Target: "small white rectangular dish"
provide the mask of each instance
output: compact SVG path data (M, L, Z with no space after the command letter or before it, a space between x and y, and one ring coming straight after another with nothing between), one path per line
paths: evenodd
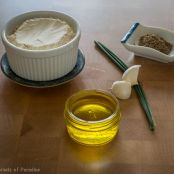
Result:
M139 40L141 36L143 36L147 34L153 34L158 35L173 45L174 45L174 33L171 31L161 28L148 26L144 26L137 22L135 23L134 23L126 34L121 41L121 42L126 49L132 52L136 55L151 59L157 61L163 62L164 63L173 62L174 60L174 47L168 55L156 50L152 48L141 46L138 45Z

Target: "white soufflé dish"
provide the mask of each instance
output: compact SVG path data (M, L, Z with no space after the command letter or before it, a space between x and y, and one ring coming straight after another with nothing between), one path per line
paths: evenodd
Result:
M60 12L50 11L34 11L32 12L25 13L11 19L6 25L2 33L2 40L6 50L9 63L12 70L19 76L26 79L36 81L47 81L56 79L61 77L69 73L74 67L77 61L78 47L81 33L79 25L77 21L70 16Z

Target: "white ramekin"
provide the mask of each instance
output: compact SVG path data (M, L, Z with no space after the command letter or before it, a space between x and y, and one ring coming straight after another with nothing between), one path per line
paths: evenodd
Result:
M56 79L61 77L65 75L71 71L75 65L77 60L78 46L80 38L80 34L81 34L79 25L77 21L71 17L63 13L52 11L35 11L22 14L11 19L6 25L2 33L2 40L6 50L9 63L11 68L17 75L26 79L37 81L46 81ZM14 45L8 41L7 36L11 34L15 31L16 27L20 25L24 21L31 18L37 18L40 17L47 17L58 18L67 22L71 26L75 33L74 37L71 41L66 44L59 47L47 50L29 50L18 47Z

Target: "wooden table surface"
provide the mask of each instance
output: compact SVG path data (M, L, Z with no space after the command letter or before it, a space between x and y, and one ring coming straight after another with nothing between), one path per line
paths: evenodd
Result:
M86 59L86 63L82 72L72 81L60 86L44 89L34 89L17 85L11 81L0 71L0 173L30 173L53 174L162 174L174 174L174 105L174 63L165 64L138 57L129 52L120 44L120 40L127 31L133 22L137 21L145 25L150 25L174 30L174 0L168 0L163 1L155 0L90 0L86 1L78 0L32 0L28 1L18 0L6 0L0 2L0 29L2 29L6 22L15 15L34 10L52 10L61 11L71 15L79 21L82 32L79 48L83 50ZM105 57L94 45L94 40L101 41L116 53L130 66L136 64L142 64L139 78L142 83L155 118L157 125L155 132L150 131L144 114L134 91L132 92L131 99L120 101L122 117L119 134L112 142L105 146L97 147L87 147L79 145L72 141L67 134L63 115L65 100L74 93L83 89L96 89L109 90L113 82L121 79L122 72ZM0 56L4 55L5 49L0 41Z

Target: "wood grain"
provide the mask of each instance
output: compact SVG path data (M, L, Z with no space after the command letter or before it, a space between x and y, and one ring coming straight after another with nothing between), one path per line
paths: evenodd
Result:
M6 22L14 16L28 11L37 10L50 10L61 11L71 15L79 21L82 30L82 34L79 46L85 54L86 60L86 65L82 72L72 81L66 84L52 88L44 89L34 89L20 86L14 83L7 78L0 72L0 173L16 173L7 169L13 170L18 168L18 173L25 173L22 168L34 168L40 170L27 173L72 174L78 173L83 174L111 174L115 173L126 174L174 174L174 109L173 105L174 97L174 63L164 64L136 56L124 49L120 42L120 40L134 21L138 21L142 24L166 28L174 31L173 11L174 1L172 0L161 1L155 0L136 0L132 1L126 0L90 0L86 1L74 0L54 0L50 1L34 0L27 1L19 0L7 0L0 3L0 29L2 29ZM144 114L134 91L128 100L120 101L122 117L119 134L112 142L107 145L99 147L88 147L79 145L72 141L67 134L63 118L64 104L67 98L74 93L82 89L98 89L109 90L113 82L121 79L122 73L100 52L95 47L93 40L98 40L102 42L112 50L130 66L134 64L141 64L142 66L139 79L142 83L152 109L157 125L155 132L150 131ZM1 41L0 44L0 57L4 54L5 50Z

